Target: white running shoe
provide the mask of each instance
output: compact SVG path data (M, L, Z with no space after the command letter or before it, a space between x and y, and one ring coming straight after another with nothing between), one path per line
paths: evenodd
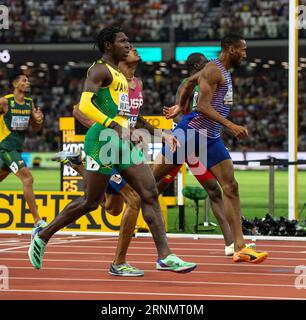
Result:
M233 256L234 254L234 243L230 244L232 245L226 246L225 247L225 256ZM256 249L256 244L254 243L250 243L246 244L246 247L250 248L254 250Z

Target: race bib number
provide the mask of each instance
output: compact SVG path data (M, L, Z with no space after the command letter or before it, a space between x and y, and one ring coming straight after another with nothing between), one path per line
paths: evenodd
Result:
M117 174L115 174L111 176L110 180L116 183L116 184L120 184L122 181L122 179L121 175Z
M119 93L119 100L118 109L119 115L129 115L130 113L129 99L128 95L123 93Z
M195 110L197 106L198 96L198 92L194 92L192 104L192 111L194 111Z
M89 156L86 156L86 170L93 171L98 171L100 167L100 166L94 159Z
M28 116L12 116L11 124L11 128L14 130L24 130L28 129L30 117Z
M129 123L130 127L135 128L137 121L138 116L130 116L129 119Z
M224 105L233 105L233 90L231 85L228 85L228 89L227 93L224 98Z
M19 169L17 163L16 162L12 162L10 166L9 167L14 174L16 174L17 173Z

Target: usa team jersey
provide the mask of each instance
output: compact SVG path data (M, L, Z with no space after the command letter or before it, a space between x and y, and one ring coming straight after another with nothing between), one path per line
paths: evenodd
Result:
M233 104L233 92L231 74L226 70L218 58L217 60L213 60L221 71L225 79L225 83L217 87L212 100L211 105L219 114L226 118L228 117L231 108ZM197 112L193 119L189 122L189 126L197 131L205 129L207 130L207 137L214 139L220 137L222 124L221 124L210 119L206 116L198 112Z
M135 128L140 109L141 108L143 104L143 100L141 84L139 80L135 77L132 79L136 82L136 87L134 89L129 86L129 94L128 92L130 109L129 120L129 126Z

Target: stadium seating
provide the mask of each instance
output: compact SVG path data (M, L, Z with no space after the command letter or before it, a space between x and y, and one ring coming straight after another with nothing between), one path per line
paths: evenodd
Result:
M247 38L286 38L288 33L287 25L288 17L288 0L273 0L268 1L250 0L239 1L229 0L216 1L220 6L213 6L214 1L204 0L158 0L140 1L132 0L117 1L113 0L67 1L55 0L43 1L33 0L24 2L20 1L4 0L3 4L9 6L11 19L10 29L0 34L0 40L6 42L88 42L92 40L94 34L101 28L107 24L121 24L125 31L133 42L164 41L169 41L171 33L175 34L176 41L190 41L214 39L220 38L229 31L233 30L238 31Z

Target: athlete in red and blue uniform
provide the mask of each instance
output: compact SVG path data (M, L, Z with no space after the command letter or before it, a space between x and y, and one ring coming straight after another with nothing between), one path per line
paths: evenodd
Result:
M195 165L191 164L187 159L187 163L191 171L199 182L207 192L209 197L213 212L217 220L223 234L225 243L225 255L232 256L234 253L233 239L229 225L224 214L223 202L222 197L222 193L214 175L201 164L195 161ZM201 53L191 53L186 60L186 65L189 70L191 76L204 68L204 67L208 62L207 58ZM182 165L178 165L173 171L163 177L158 183L158 189L160 193L166 190L173 181L181 168ZM198 94L198 85L196 85L192 95L188 100L185 107L182 114L187 115L196 110ZM184 79L178 89L176 96L176 103L179 103L180 92L182 87L186 81L186 79ZM180 123L181 117L177 115L175 121Z
M190 145L195 144L195 154L200 160L200 164L206 163L206 168L210 170L220 184L223 191L224 210L234 238L234 249L233 262L241 262L260 263L266 259L268 254L264 252L258 252L246 246L242 233L240 201L237 182L234 177L233 164L229 153L220 136L222 126L227 127L236 138L246 138L248 134L247 129L237 125L227 119L233 103L233 88L231 75L228 69L238 67L246 57L246 41L238 35L227 35L221 42L222 49L218 59L211 61L200 71L188 79L182 88L179 105L166 109L165 113L168 118L174 117L181 111L192 94L195 86L199 84L199 94L196 111L184 116L173 132L180 144L174 155L165 147L154 163L153 171L157 182L182 163L182 154L184 162L190 155L184 150ZM171 164L166 159L172 160Z

